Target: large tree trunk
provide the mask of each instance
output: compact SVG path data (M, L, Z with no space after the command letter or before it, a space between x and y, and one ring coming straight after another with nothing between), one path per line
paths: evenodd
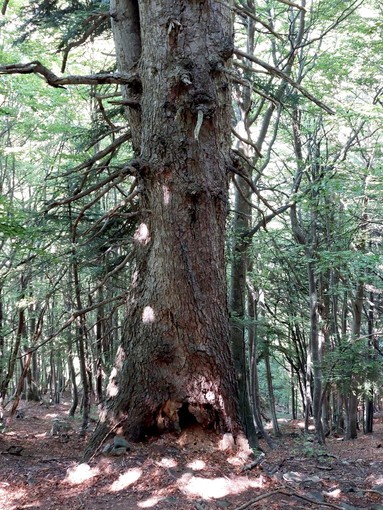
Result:
M227 203L227 157L229 146L231 100L230 89L224 68L232 52L232 15L229 9L217 1L161 0L154 2L143 0L138 2L139 23L142 49L138 70L142 82L140 155L137 163L142 217L134 238L136 249L136 268L127 305L127 314L122 341L109 385L106 407L86 453L88 458L110 431L123 433L134 439L160 431L177 431L193 423L237 434L240 430L235 379L229 346L229 327L227 303L224 244ZM124 13L116 13L115 19L124 20Z

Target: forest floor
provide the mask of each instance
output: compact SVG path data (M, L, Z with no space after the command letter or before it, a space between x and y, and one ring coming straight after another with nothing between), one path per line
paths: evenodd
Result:
M72 430L65 436L50 436L52 422L56 417L67 418L69 402L47 408L35 403L22 402L21 407L25 417L13 421L12 425L0 434L0 510L46 510L117 510L144 509L167 510L190 510L301 509L322 509L335 508L347 510L358 509L383 510L383 424L381 418L375 421L373 435L363 435L351 442L336 438L329 438L325 447L318 447L302 433L303 424L299 421L281 420L284 437L275 440L275 448L271 449L261 441L265 456L257 454L248 457L239 450L230 449L223 451L217 437L212 433L203 433L196 428L185 431L179 436L170 434L139 444L132 444L129 452L120 457L97 456L88 464L80 462L85 443L78 433L80 423L77 419L72 422Z

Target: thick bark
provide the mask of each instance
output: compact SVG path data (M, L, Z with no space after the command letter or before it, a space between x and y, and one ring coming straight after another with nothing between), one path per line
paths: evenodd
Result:
M133 69L136 69L141 55L141 41L140 24L138 0L110 0L110 9L112 28L114 36L116 55L119 71L123 73L131 73ZM129 86L122 87L121 90L124 100L127 105L126 112L127 119L131 128L133 148L137 156L140 152L141 134L141 108L140 104L142 89L141 84L139 80L132 80Z
M142 53L139 65L139 73L142 80L139 181L142 218L134 237L136 249L136 268L127 305L127 313L122 340L108 389L108 399L99 424L86 453L88 458L109 432L122 432L134 439L159 431L179 430L191 423L197 423L223 431L240 432L235 383L229 347L229 331L226 289L224 239L227 199L226 155L229 148L230 104L230 90L225 73L218 71L232 53L232 19L230 10L219 2L211 1L200 2L160 0L154 2L138 1Z

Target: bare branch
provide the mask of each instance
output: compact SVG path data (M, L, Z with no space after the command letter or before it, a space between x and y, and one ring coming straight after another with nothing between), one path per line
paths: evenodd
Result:
M309 40L304 43L296 45L295 48L296 49L302 48L312 44L313 42L320 41L332 30L339 25L344 21L352 14L363 4L364 0L356 0L350 4L327 29L324 30L322 34Z
M79 40L71 42L64 50L63 60L61 70L62 73L65 72L66 65L69 53L73 48L78 47L87 41L87 40L99 27L104 21L108 19L109 16L106 12L101 14L93 15L89 17L82 23L86 26L93 21L94 21L85 32Z
M261 25L268 31L277 38L283 41L283 37L279 34L274 31L271 25L268 24L248 9L239 4L237 4L232 7L228 4L227 3L222 1L223 0L218 0L221 4L237 13L238 14L242 14L247 16L254 20L255 22L260 24Z
M92 165L106 156L112 152L125 142L131 139L131 132L129 131L118 138L114 140L111 144L104 149L98 152L93 156L89 159L83 163L73 168L65 174L61 174L62 177L65 177L74 173L76 173L83 169L91 167Z
M102 116L111 129L115 131L116 127L110 119L107 114L104 107L102 99L99 99L99 98L95 96L98 106Z
M129 252L120 263L109 272L107 273L100 283L97 284L94 288L90 290L89 294L91 295L97 291L95 290L97 290L104 287L108 280L126 266L133 258L133 252Z
M114 182L107 187L107 188L103 190L92 200L82 208L77 217L73 226L76 230L79 223L87 210L88 210L95 204L100 201L101 198L109 191L115 187L118 187L119 182L123 182L125 180L125 176L123 176L116 182ZM132 200L140 191L136 190L131 193L127 200L127 202ZM132 186L134 190L136 182L134 182Z
M126 175L132 175L136 172L136 168L127 165L113 173L102 181L81 192L76 194L72 196L61 199L49 204L47 210L76 201L96 191L115 179L119 182L121 182L125 179Z
M242 172L233 166L229 164L228 169L241 178L245 181L252 191L263 204L270 210L271 210L274 215L273 217L278 214L277 210L269 203L267 199L265 199L250 178L248 177ZM253 207L259 211L262 211L246 198L241 191L241 194L245 201L252 207ZM284 211L285 210L290 207L291 207L292 203L285 207ZM234 182L236 185L235 181Z
M298 9L302 11L307 12L306 8L305 7L295 3L288 0L276 0L279 2L294 8Z
M249 238L251 238L262 228L266 229L266 225L273 219L281 214L287 210L292 206L291 202L277 208L272 213L263 216L262 220L261 220L250 230L244 233L244 237Z
M235 54L239 56L247 59L257 64L267 70L270 75L276 76L290 84L292 86L308 99L324 110L330 114L334 114L335 112L315 97L299 84L290 78L287 74L258 58L253 55L248 54L237 48L234 51ZM251 70L251 68L248 69Z
M0 66L0 74L35 74L40 75L45 78L46 82L51 86L58 88L65 88L65 85L89 85L112 84L128 84L138 80L138 75L135 73L130 74L124 73L99 73L91 75L71 75L64 77L59 77L43 65L38 61L34 61L26 64L15 64Z
M277 489L267 493L265 493L257 497L246 502L240 506L237 507L233 510L244 510L250 508L255 508L255 504L259 501L273 496L278 493L290 497L295 497L316 505L342 510L342 507L331 503L322 502L318 503L318 502L312 499L293 491L287 490L283 487Z
M120 301L119 306L123 304L126 298L126 292L117 296L103 300L80 310L74 311L71 315L58 330L54 333L50 335L41 343L30 348L28 352L35 352L41 347L49 342L55 338L72 324L78 317L96 309L106 304L110 303L114 301ZM22 358L25 354L21 356Z
M278 106L278 101L273 97L268 95L256 88L254 84L247 80L238 76L236 72L229 69L224 68L223 66L219 66L219 70L224 73L231 77L232 81L242 85L251 89L257 94L271 102L277 106ZM244 66L243 67L241 63L235 62L236 67L242 67L246 70L249 69L248 67ZM110 102L113 104L115 103Z
M236 138L237 138L244 143L245 143L251 146L255 151L257 155L261 158L263 157L259 149L255 143L250 140L244 138L240 135L237 132L234 128L232 128L232 132Z

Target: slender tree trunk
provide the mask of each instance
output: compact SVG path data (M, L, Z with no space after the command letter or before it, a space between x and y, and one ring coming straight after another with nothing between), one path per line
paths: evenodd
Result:
M231 267L230 303L231 319L231 344L239 393L239 405L242 421L245 427L245 433L252 447L256 447L258 442L254 422L253 414L256 410L250 408L248 388L254 385L256 378L254 371L256 360L252 359L252 369L250 369L250 376L252 380L248 382L248 359L246 345L246 322L248 315L246 304L247 300L247 290L248 241L242 239L244 232L248 231L250 226L251 208L248 203L251 195L248 185L243 181L239 180L236 184L234 207L235 209L233 229L234 233L234 242ZM259 405L257 401L259 391L252 391L253 408ZM252 349L255 353L254 345Z
M256 367L256 359L249 359L252 345L246 342L246 338L248 314L247 305L251 298L247 298L248 251L251 240L245 236L251 226L252 212L251 202L252 192L250 184L236 174L233 179L234 187L234 209L233 224L230 293L231 332L231 345L239 394L239 408L246 435L252 447L256 447L258 443L257 433L254 424L256 420L259 430L263 429L259 412L258 390L253 387L257 383L257 375L253 372ZM249 128L249 117L251 102L251 90L246 86L241 88L240 99L237 109L237 122L235 128L243 139L250 138ZM247 33L247 52L252 55L254 48L254 21L249 18ZM251 146L239 140L236 144L236 149L250 161L253 157ZM246 165L240 169L250 180L252 171L251 165ZM249 396L252 400L252 407L249 401ZM256 349L253 349L253 355L255 355ZM246 349L249 344L251 349Z
M313 389L313 414L315 427L317 438L319 443L323 443L325 439L322 421L322 372L321 368L322 356L322 337L319 330L318 296L317 283L315 272L314 263L308 262L309 296L310 294L310 342L312 357ZM312 257L310 253L308 257Z
M40 337L42 332L42 326L46 308L44 305L40 313L39 319L34 325L34 330L30 332L32 337L31 342L31 348L25 350L25 353L23 367L16 388L14 399L10 413L7 419L7 424L10 425L16 412L23 391L25 386L25 381L28 376L30 372L31 363L33 359L33 347L37 341Z
M257 325L258 317L258 300L255 289L249 286L248 299L248 309L249 323L248 332L249 354L250 363L249 366L249 376L250 381L249 388L249 394L251 399L253 419L255 422L258 432L266 441L270 447L274 446L269 434L266 431L262 420L261 401L259 393L258 359L258 329Z
M291 406L291 415L293 420L297 420L297 397L295 384L294 377L294 368L292 364L290 364L290 376Z
M38 401L40 400L40 396L38 388L37 380L37 353L33 350L31 363L27 374L26 381L26 400ZM34 336L36 333L36 318L34 314L36 313L35 306L30 306L29 309L30 314L29 327L30 334Z
M85 319L84 315L80 315L76 327L76 341L77 345L80 369L81 380L83 393L82 398L82 424L80 434L81 436L85 436L89 421L90 403L90 391L87 367L86 337ZM81 298L79 292L79 280L77 270L74 268L74 282L76 297L76 303L79 308L77 309L82 309Z
M24 387L25 380L29 371L32 357L32 352L28 352L26 355L22 371L17 385L11 410L9 415L7 419L7 425L10 426L19 404L20 398L23 391Z
M282 435L280 431L275 407L275 401L273 384L272 379L270 360L269 345L268 340L265 340L264 355L267 383L268 389L270 410L272 418L274 436L279 437Z
M0 389L2 391L3 382L5 377L4 370L5 369L4 362L4 346L5 348L3 330L4 332L4 323L3 300L3 289L0 285ZM3 421L4 409L3 405L4 401L3 392L0 391L0 421Z
M346 434L345 438L349 440L356 439L357 437L358 423L358 374L351 374L350 387L347 395L346 418ZM356 291L355 299L353 301L352 339L353 342L359 338L361 329L362 313L363 308L364 286L364 282L359 282Z
M20 348L22 338L25 334L26 329L25 316L25 307L20 307L18 314L18 321L15 342L11 351L11 354L8 363L8 367L7 372L4 378L1 383L0 394L1 403L4 402L7 392L10 383L13 377L15 370L17 360L17 356ZM20 281L21 291L21 298L25 297L25 292L27 283L24 276L22 276Z
M56 366L54 358L54 351L52 346L51 345L50 358L50 367L49 388L49 396L50 394L49 402L53 404L55 400L56 377Z
M78 406L78 389L76 379L76 374L73 359L73 353L72 348L70 345L68 355L68 362L69 372L71 384L72 404L68 414L74 418L76 410Z
M370 292L369 298L368 317L368 335L370 351L373 353L370 355L370 359L374 359L375 355L374 344L376 341L374 338L374 311L375 307L374 300L374 293ZM372 385L368 392L366 399L365 423L364 428L365 433L372 433L373 431L374 402L374 390Z
M100 404L103 400L103 338L105 335L105 330L104 307L100 307L97 311L96 333L95 366L95 394L97 403ZM103 301L104 297L102 293L102 289L100 287L98 299L101 303Z
M231 101L228 80L224 69L233 49L232 35L233 23L231 10L218 1L199 2L160 0L153 2L142 0L136 3L138 12L132 17L128 8L132 2L122 2L113 16L116 41L128 45L132 26L138 33L141 51L137 69L140 79L137 85L140 115L136 145L141 151L137 164L142 214L134 239L136 252L136 268L127 303L127 312L122 341L108 388L108 399L100 421L85 456L89 457L109 432L119 432L136 439L158 431L179 430L194 423L239 435L241 429L237 403L237 393L229 345L229 328L226 287L224 240L227 205L227 156L229 149ZM121 50L119 68L125 53Z

